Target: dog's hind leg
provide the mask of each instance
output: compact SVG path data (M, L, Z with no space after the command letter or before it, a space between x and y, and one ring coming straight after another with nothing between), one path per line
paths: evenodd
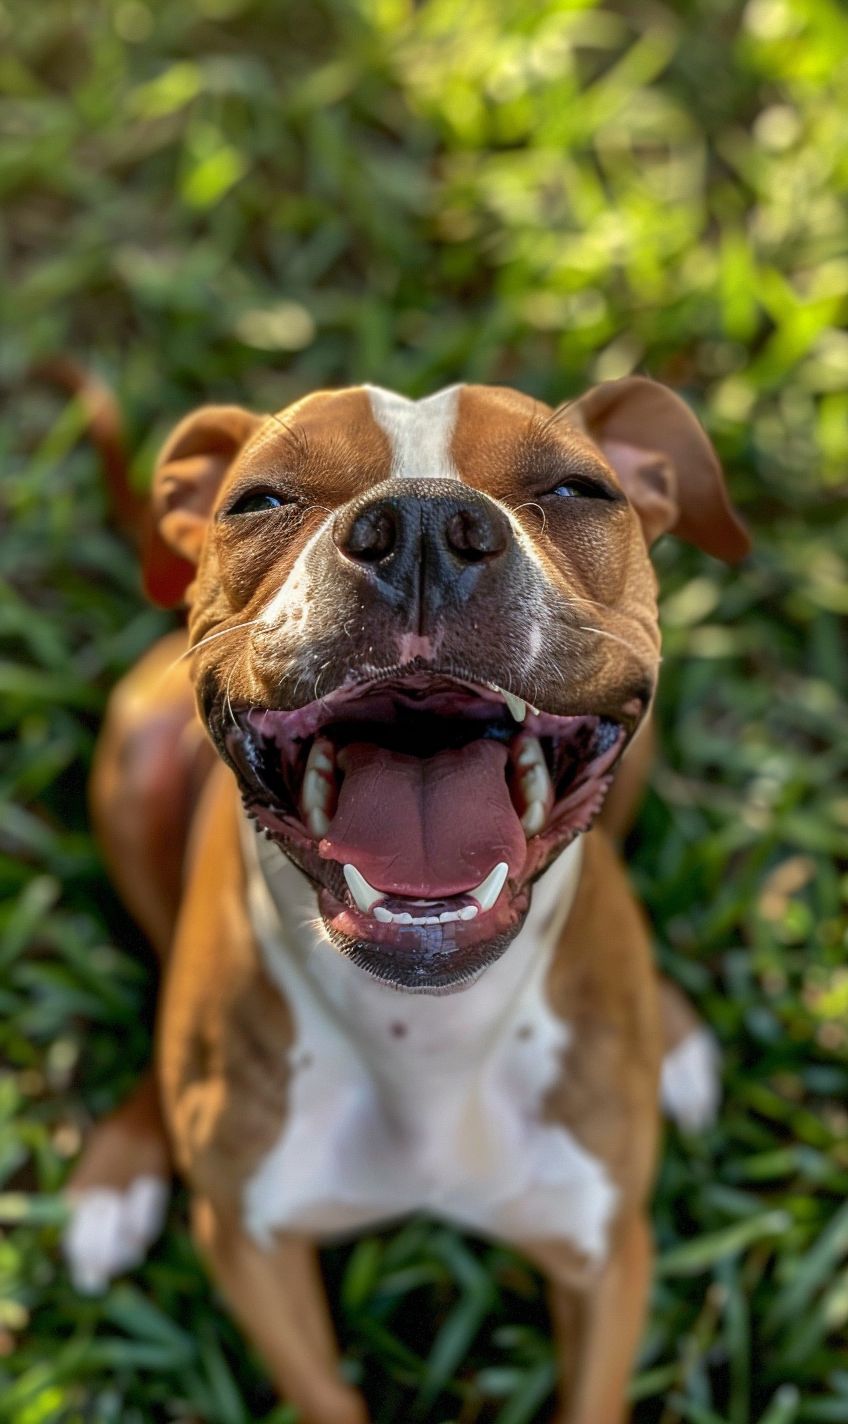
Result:
M196 719L185 663L176 662L185 647L185 635L179 632L162 640L137 664L112 694L95 759L90 789L92 818L111 877L130 911L161 959L167 958L180 898L183 858L196 796L213 757ZM150 1068L127 1100L92 1130L68 1186L70 1220L64 1238L64 1251L73 1280L80 1290L103 1289L116 1274L138 1263L161 1230L172 1172L170 1149L160 1109L158 1086Z
M721 1097L721 1076L720 1053L716 1040L684 993L669 978L661 977L659 982L661 1017L664 1049L660 1083L661 1104L665 1112L682 1130L692 1132L701 1131L712 1125L718 1113Z
M683 1131L698 1131L709 1127L716 1118L721 1098L720 1057L716 1040L681 990L663 975L659 980L664 1049L661 1083L661 1102L665 1112ZM609 836L620 844L633 826L647 785L656 752L657 734L652 715L641 729L625 756L603 806L599 820Z
M172 1168L169 1148L158 1100L158 1090L152 1069L147 1071L127 1100L93 1129L67 1189L71 1217L63 1239L63 1250L74 1285L79 1291L92 1292L103 1290L114 1276L139 1264L159 1234L164 1220Z

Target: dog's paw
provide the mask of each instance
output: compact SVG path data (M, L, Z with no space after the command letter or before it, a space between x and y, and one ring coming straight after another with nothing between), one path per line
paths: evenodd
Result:
M693 1132L704 1130L712 1125L717 1118L721 1097L720 1052L714 1036L706 1028L699 1028L689 1034L664 1058L661 1071L660 1095L663 1108L668 1116L684 1131Z
M63 1250L74 1287L82 1293L97 1293L104 1290L115 1276L141 1263L163 1227L170 1185L162 1177L145 1175L137 1177L127 1188L91 1187L82 1189L70 1195L71 1218L64 1235Z

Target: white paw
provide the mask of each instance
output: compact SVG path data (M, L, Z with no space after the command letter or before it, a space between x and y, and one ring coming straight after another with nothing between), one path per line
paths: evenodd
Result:
M96 1293L104 1290L115 1276L139 1264L162 1229L170 1186L163 1178L148 1175L138 1177L124 1190L102 1187L85 1189L70 1195L71 1218L64 1235L63 1250L74 1287L82 1293Z
M661 1071L660 1096L665 1113L682 1129L691 1132L703 1130L712 1125L717 1117L721 1098L720 1053L715 1039L708 1030L701 1028L690 1033L664 1058Z

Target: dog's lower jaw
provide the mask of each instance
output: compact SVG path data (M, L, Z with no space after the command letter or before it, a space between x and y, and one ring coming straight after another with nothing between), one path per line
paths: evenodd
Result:
M401 947L391 951L384 945L346 935L330 926L325 927L329 943L346 958L387 987L404 993L447 995L467 989L506 952L524 924L530 904L531 892L528 888L520 892L519 907L509 906L513 923L492 937L464 947L442 948L421 946L419 941L427 936L416 931L416 944L406 951ZM434 928L434 938L444 939L438 927Z

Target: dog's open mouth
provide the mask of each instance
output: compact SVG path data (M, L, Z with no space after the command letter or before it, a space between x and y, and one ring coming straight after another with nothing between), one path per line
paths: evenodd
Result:
M334 943L372 973L402 988L436 990L466 983L504 950L529 908L529 885L557 851L592 824L628 735L623 725L600 714L561 716L536 710L501 689L436 674L414 672L350 686L295 710L240 708L224 743L238 773L248 811L318 884L321 915Z

